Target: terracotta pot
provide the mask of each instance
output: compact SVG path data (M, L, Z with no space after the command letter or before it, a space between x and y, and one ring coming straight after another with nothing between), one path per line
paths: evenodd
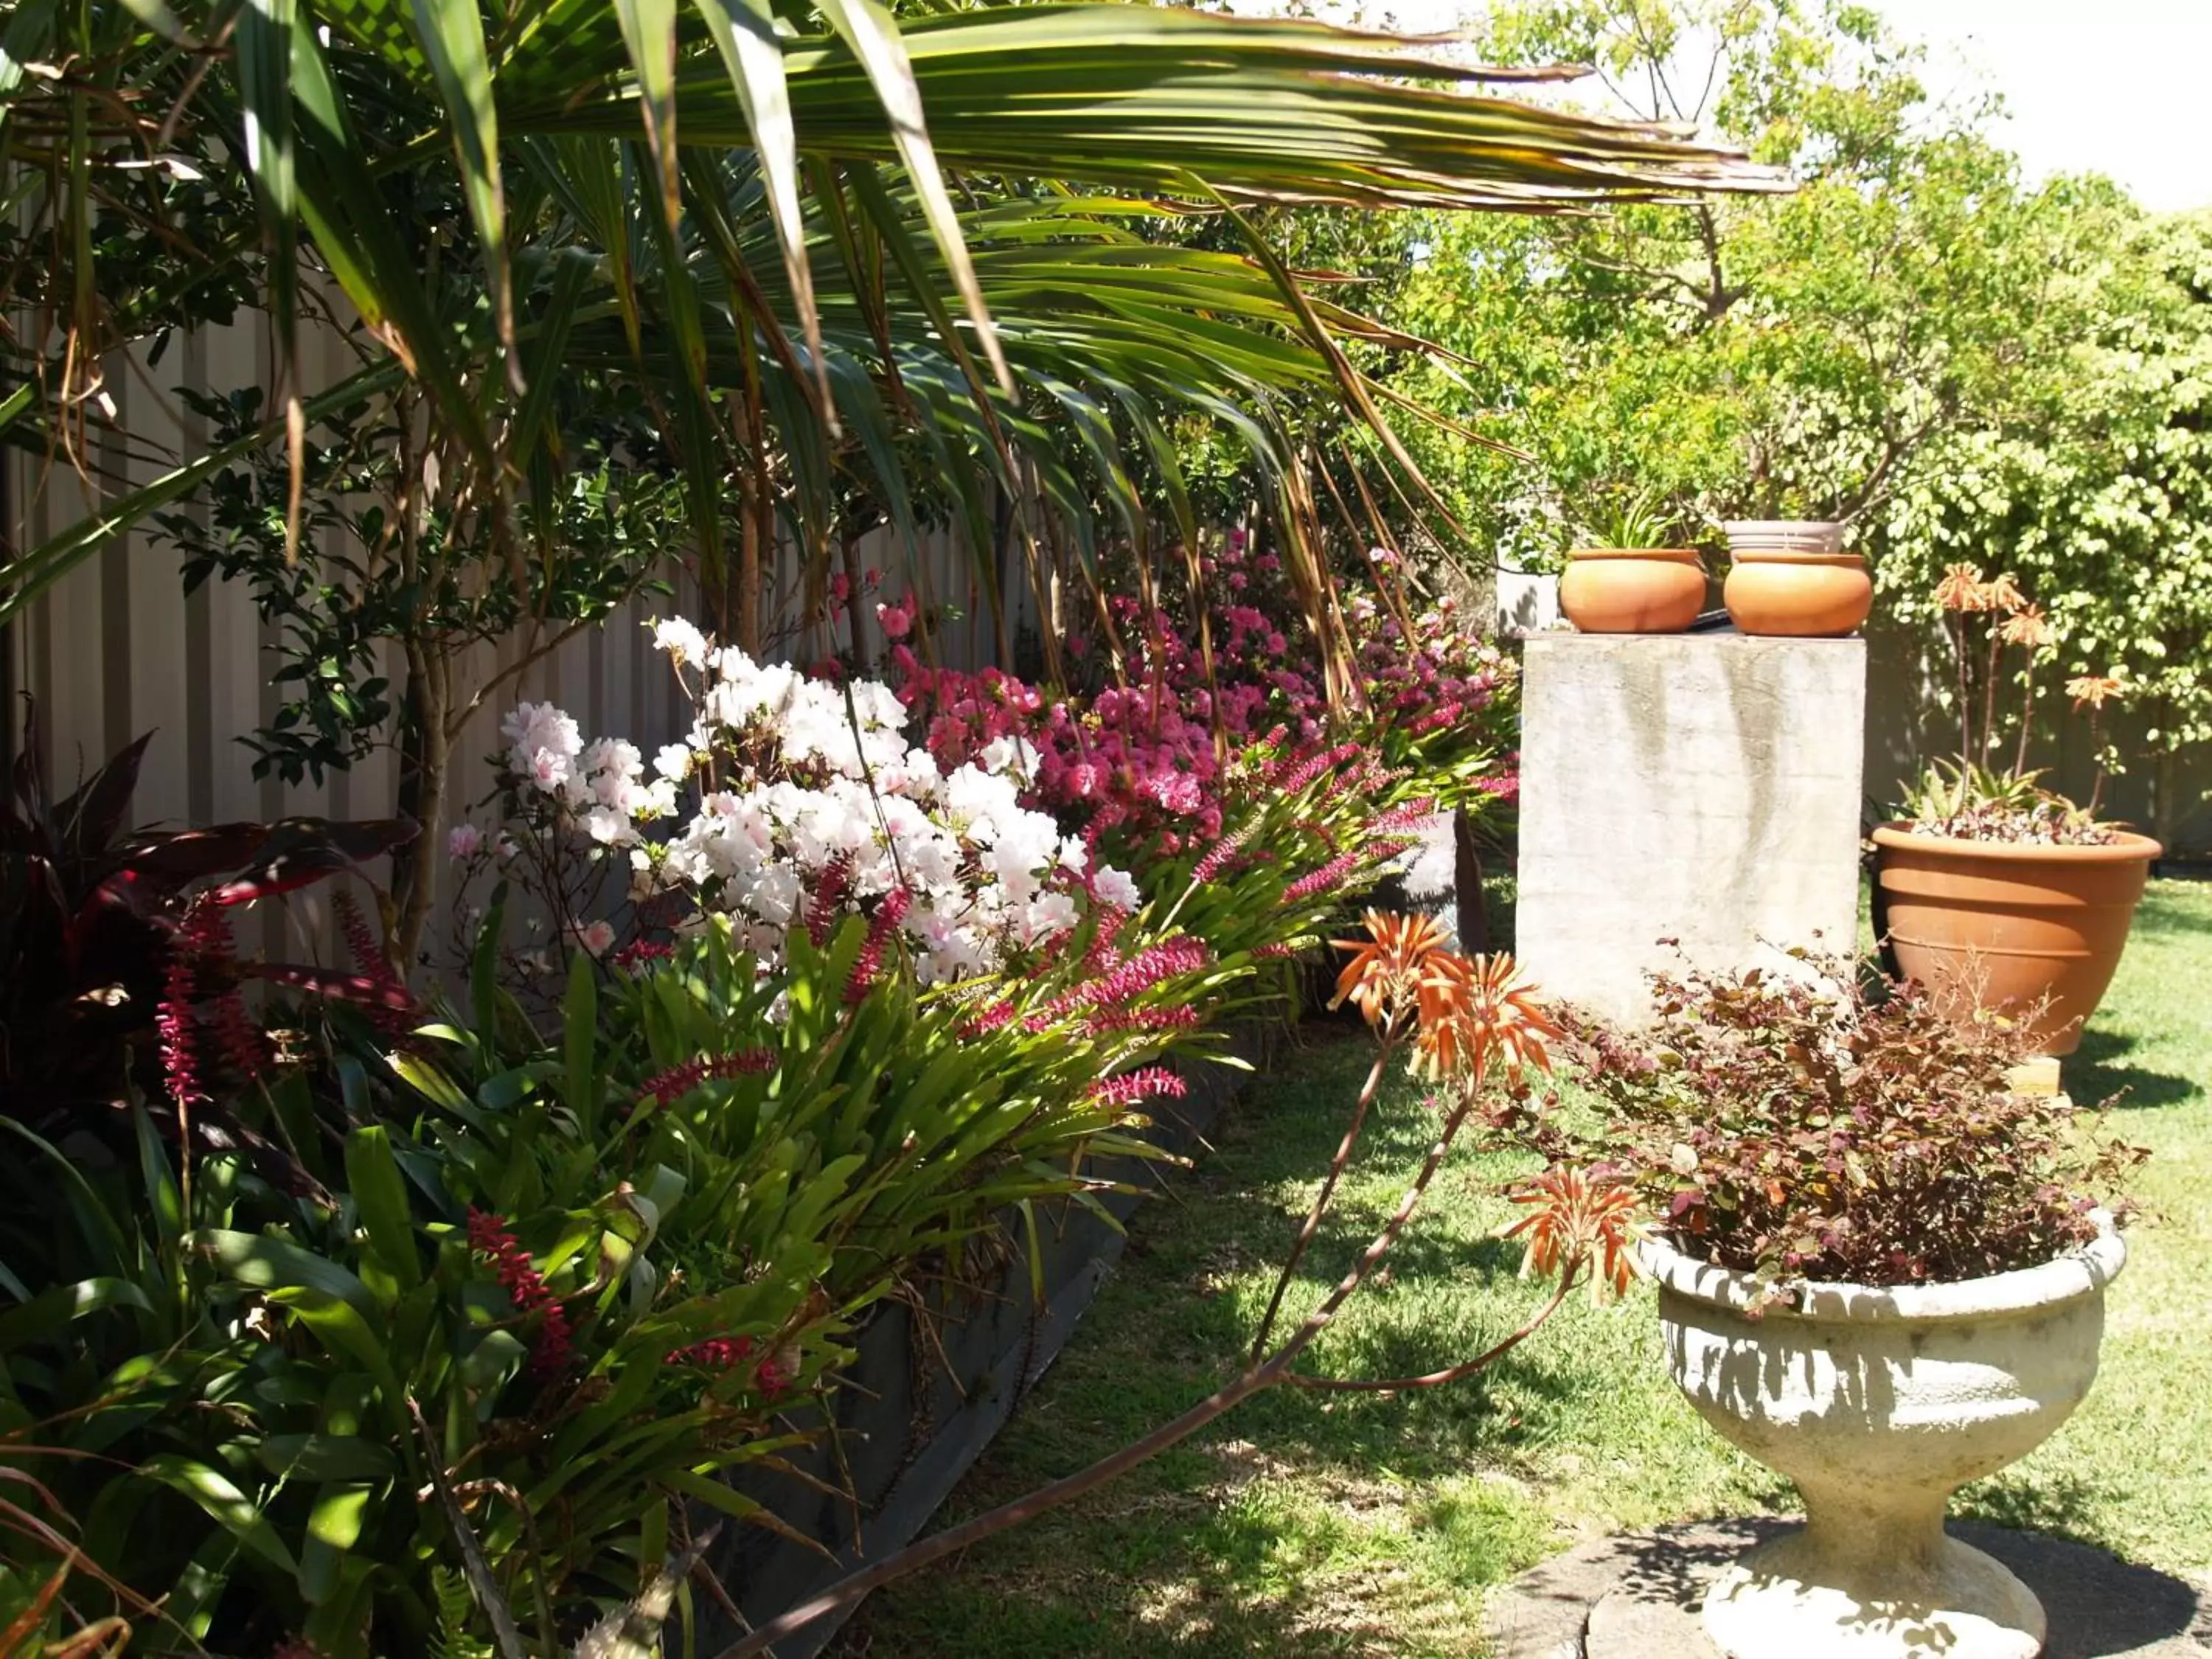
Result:
M1709 579L1698 554L1690 550L1579 550L1573 552L1559 586L1559 605L1570 621L1582 632L1607 634L1674 633L1686 629L1704 607Z
M2073 1054L2118 965L2150 864L2164 849L2150 837L2123 831L2115 843L2100 846L2044 846L1972 841L1920 834L1899 822L1876 829L1877 878L1888 935L1899 969L1967 1015L1974 1007L2027 1009L2049 999L2032 1032L2044 1054Z
M1872 584L1863 557L1854 553L1817 554L1732 550L1732 565L1723 587L1724 604L1741 633L1753 636L1836 637L1850 635L1864 622L1871 609Z
M1738 1559L1712 1586L1703 1606L1705 1632L1729 1659L2033 1659L2044 1644L2045 1615L2033 1594L1999 1562L1945 1534L1944 1513L1954 1489L2014 1462L2045 1440L2083 1400L2097 1373L2107 1285L2126 1262L2124 1242L2104 1217L2101 1235L2085 1248L2039 1267L1961 1282L1888 1288L1814 1282L1777 1306L1757 1280L1648 1240L1640 1258L1659 1286L1660 1325L1671 1376L1703 1418L1731 1443L1798 1486L1808 1522Z

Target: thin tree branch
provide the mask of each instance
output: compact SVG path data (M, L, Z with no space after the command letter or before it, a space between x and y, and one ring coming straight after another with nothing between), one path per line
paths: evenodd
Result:
M1556 1291L1530 1320L1503 1340L1472 1359L1449 1368L1420 1376L1384 1379L1342 1379L1291 1374L1283 1380L1298 1389L1330 1392L1394 1392L1433 1388L1459 1381L1486 1369L1539 1329L1555 1313L1580 1278L1579 1269L1572 1267L1563 1273Z
M1250 1362L1256 1364L1261 1358L1282 1303L1297 1268L1319 1228L1342 1174L1351 1158L1397 1042L1395 1022L1384 1035L1339 1148L1304 1224L1280 1272L1256 1332L1250 1351Z

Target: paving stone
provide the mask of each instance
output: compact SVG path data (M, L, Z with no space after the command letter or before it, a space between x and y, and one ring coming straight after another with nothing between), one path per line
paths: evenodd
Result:
M1764 1518L1680 1526L1594 1540L1540 1565L1491 1595L1485 1617L1492 1659L1717 1659L1704 1634L1697 1610L1705 1588L1732 1557L1783 1530L1788 1522ZM2154 1570L2122 1561L2103 1550L2045 1535L1958 1522L1954 1534L2005 1563L2043 1601L2051 1626L2043 1659L2212 1659L2212 1594Z

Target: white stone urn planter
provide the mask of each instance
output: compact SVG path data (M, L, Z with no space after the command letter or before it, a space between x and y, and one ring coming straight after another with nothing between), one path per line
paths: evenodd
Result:
M1786 1303L1761 1304L1762 1282L1647 1240L1642 1262L1658 1284L1662 1328L1672 1376L1705 1419L1729 1441L1798 1486L1808 1523L1747 1553L1712 1585L1703 1610L1706 1632L1729 1659L2033 1659L2046 1630L2041 1604L2006 1567L1944 1532L1945 1508L1957 1486L2008 1466L2047 1438L2084 1398L2097 1372L2106 1287L2125 1263L2125 1244L2102 1216L2100 1236L2082 1249L2039 1267L1962 1282L1881 1289L1846 1284L1805 1283Z

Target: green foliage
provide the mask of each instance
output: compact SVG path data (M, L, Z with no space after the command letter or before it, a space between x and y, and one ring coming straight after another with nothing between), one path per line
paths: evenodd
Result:
M434 1566L429 1573L438 1618L437 1628L428 1637L425 1652L430 1659L496 1659L491 1646L468 1633L474 1607L464 1576L457 1570Z
M1939 762L1934 763L1901 804L1905 813L1918 821L1931 823L1982 811L2025 811L2033 808L2046 797L2036 785L2039 774L2014 772L1968 763Z
M2103 845L2114 841L2112 829L2098 822L2093 812L2041 786L2042 772L2021 772L1971 763L1933 762L1899 803L1899 812L1920 832L1962 839L2053 845Z
M1601 507L1598 514L1579 532L1590 547L1601 549L1637 550L1666 547L1675 529L1674 518L1652 492L1626 494Z
M1486 56L1508 62L1581 61L1600 64L1616 103L1714 133L1793 172L1799 187L1790 197L1626 209L1585 221L1431 220L1403 304L1384 316L1467 361L1413 367L1403 389L1534 458L1533 465L1419 431L1417 448L1484 548L1508 563L1547 567L1563 551L1579 501L1645 491L1691 526L1740 518L1802 517L1869 521L1912 474L1915 458L1947 433L2003 417L2036 389L2050 350L2068 337L2085 245L2075 234L2076 186L2024 187L2012 158L1981 134L1983 110L1938 105L1921 83L1918 58L1863 8L1822 0L1607 5L1591 0L1531 0L1489 10L1480 35Z
M2057 348L2040 398L2019 420L1959 434L1939 447L1892 510L1879 580L1901 612L1917 620L1930 614L1925 596L1943 568L1959 561L2017 573L2022 586L2042 600L2057 637L2035 655L2045 694L2067 675L2109 676L2124 683L2143 721L2142 750L2158 764L2212 736L2212 221L2202 215L2154 219L2111 206L2094 221L2102 235L2089 324ZM2154 799L2168 825L2188 805L2166 788Z
M840 465L870 472L902 526L914 518L893 438L901 427L927 435L975 528L986 483L1013 487L1021 455L1073 535L1090 530L1080 500L1053 500L1070 451L1092 453L1089 482L1133 515L1142 497L1099 439L1116 418L1156 435L1150 403L1174 404L1236 423L1280 468L1293 453L1238 407L1279 386L1335 383L1361 404L1327 333L1328 318L1283 270L1098 246L1094 222L1219 199L1540 210L1677 184L1761 188L1767 181L1662 132L1605 125L1506 100L1437 97L1401 76L1467 85L1480 75L1363 35L1169 8L1002 6L937 12L900 25L873 4L702 5L697 16L607 0L539 0L518 10L316 1L240 13L234 51L202 53L234 21L225 6L191 0L145 21L125 4L30 8L10 31L3 121L78 137L17 152L46 185L3 249L10 289L41 312L16 367L52 392L12 441L81 442L100 362L114 348L190 318L182 294L253 296L271 313L286 392L301 319L339 294L363 321L364 375L416 388L450 487L486 516L483 546L503 557L516 547L510 495L545 434L538 387L579 365L636 374L680 467L698 560L719 578L730 555L748 623L758 623L760 547L728 546L718 507L736 474L749 532L772 538L781 511L820 532ZM220 196L161 266L100 260L104 199L137 192L137 108L163 110L158 147ZM178 477L121 499L14 562L0 615L15 610L113 532L222 464L190 457ZM952 200L944 172L1023 181L981 207ZM113 92L94 148L81 82ZM1227 299L1255 283L1274 295L1259 313ZM824 578L821 534L798 538Z
M667 958L611 976L578 952L554 1036L542 1039L494 976L495 915L480 954L476 1005L434 1020L388 1054L340 1054L337 1099L316 1101L306 1073L283 1073L237 1121L257 1136L296 1124L305 1164L291 1191L273 1183L248 1153L201 1154L184 1182L151 1116L137 1107L136 1156L76 1168L57 1148L9 1124L27 1153L7 1163L3 1259L18 1305L0 1316L0 1443L82 1521L86 1554L121 1583L119 1611L159 1601L175 1629L234 1650L265 1650L295 1632L332 1656L469 1645L489 1632L454 1594L472 1550L539 1652L628 1601L693 1506L775 1528L780 1522L722 1479L740 1467L774 1471L800 1437L770 1413L819 1387L848 1357L855 1324L933 1258L957 1274L963 1245L1015 1209L1097 1200L1091 1156L1155 1156L1128 1132L1129 1096L1093 1092L1093 1082L1159 1052L1179 1027L1102 1019L1068 990L1090 972L1081 955L1018 988L1008 1018L978 1021L985 985L960 998L920 992L906 975L855 981L867 927L857 918L818 949L797 931L784 969L763 977L714 922ZM1203 961L1141 988L1146 1004L1213 999L1240 969ZM417 1497L444 1481L458 1509Z
M436 498L421 501L408 474L421 460L404 426L411 416L406 399L377 398L332 411L302 444L298 544L287 541L291 465L282 446L257 448L207 480L192 513L156 513L153 520L179 554L188 592L213 578L245 583L276 642L270 680L283 696L270 725L240 740L254 752L253 775L317 781L398 738L398 706L426 662L450 665L472 643L511 640L531 658L579 626L599 620L649 582L684 521L680 482L634 410L625 420L584 386L571 388L565 467L539 475L545 493L521 503L534 532L530 558L511 563L483 557L481 520ZM258 432L266 417L264 392L251 386L217 398L185 392L219 449ZM397 690L380 669L387 642L411 671Z

